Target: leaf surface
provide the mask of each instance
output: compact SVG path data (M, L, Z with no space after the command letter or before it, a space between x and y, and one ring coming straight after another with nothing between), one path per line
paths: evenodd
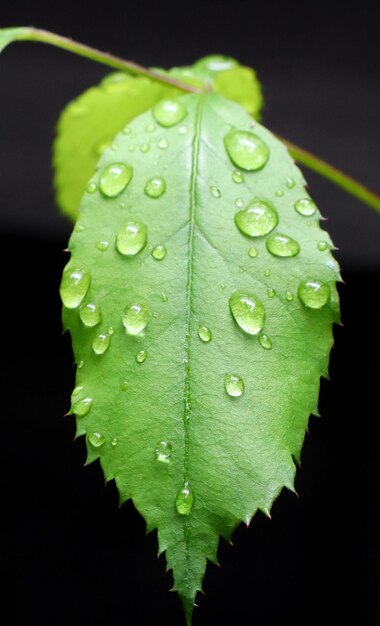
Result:
M305 192L303 177L282 144L237 105L215 94L185 96L176 101L184 107L185 118L170 127L160 126L150 110L132 121L129 134L121 134L114 140L118 150L104 152L83 200L70 245L71 256L61 286L65 328L70 329L78 371L71 412L77 414L77 435L86 435L89 463L99 458L107 480L115 479L122 502L131 498L151 529L158 528L159 553L164 551L190 625L195 594L200 590L207 560L216 561L219 535L228 538L240 521L249 522L259 508L268 514L273 501L284 486L291 490L309 415L317 410L320 375L326 375L332 341L332 324L339 316L335 282L339 277L338 267L330 253L331 241L319 225L320 214ZM294 256L275 256L269 249L280 251L298 250ZM248 227L252 230L271 230L256 237L242 233ZM245 298L242 317L235 305ZM148 144L147 152L129 148ZM146 184L156 197L145 193ZM155 131L146 131L154 123Z
M62 212L75 221L78 213L78 208L88 180L93 174L97 161L104 150L111 145L115 135L135 117L150 108L162 98L173 98L184 95L180 90L145 78L135 77L119 72L112 72L99 85L86 91L68 105L61 114L57 127L57 135L53 147L54 182L57 202ZM254 116L258 118L262 104L261 89L255 73L252 69L240 66L235 60L220 56L211 56L198 61L193 67L177 68L161 72L191 85L203 87L205 83L210 81L216 91L241 104Z

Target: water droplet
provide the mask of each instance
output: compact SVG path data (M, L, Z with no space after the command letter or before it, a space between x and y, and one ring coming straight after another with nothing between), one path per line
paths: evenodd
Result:
M88 108L83 104L79 102L73 102L69 107L68 111L72 117L82 117L88 114Z
M188 132L188 128L185 126L180 126L178 130L179 134L184 135L186 135Z
M326 305L330 297L330 288L328 284L317 280L305 280L300 283L298 290L298 296L301 301L306 307L314 309L319 309Z
M255 247L251 247L248 251L248 255L252 258L254 258L258 256L258 251Z
M190 490L188 482L185 482L182 488L177 495L175 503L177 511L180 515L189 515L192 509L194 501L194 493Z
M317 207L316 206L314 202L309 198L303 198L305 199L300 199L295 202L294 207L298 213L302 215L303 216L312 216L315 212Z
M109 242L105 241L100 241L95 244L97 249L103 252L107 250L109 246Z
M111 441L111 446L113 447L117 446L118 442L118 439L115 437L113 437Z
M167 302L168 300L168 298L165 292L162 292L161 294L161 298L162 302Z
M95 145L94 150L97 157L100 157L109 147L111 142L102 140Z
M258 334L264 326L266 313L264 306L258 298L248 293L237 291L230 297L229 302L230 309L235 320L240 328L246 333L252 335Z
M201 340L206 343L210 342L212 338L212 333L210 329L207 326L203 325L199 325L198 329L198 333Z
M297 241L286 235L280 233L276 233L268 237L266 241L266 245L267 249L272 255L282 257L293 257L300 253L300 247Z
M77 368L80 369L82 369L84 364L84 362L85 361L81 360L77 363Z
M128 334L133 335L137 335L141 333L146 327L149 321L150 317L150 313L148 307L142 303L135 302L127 305L124 310L122 316L122 322Z
M152 253L153 258L157 260L161 260L165 258L167 253L167 249L165 245L166 244L159 244L153 248Z
M290 302L293 300L293 296L294 297L292 292L290 291L288 291L285 293L285 297L288 302Z
M77 221L74 227L74 232L79 233L84 231L84 226Z
M95 192L96 192L97 188L97 183L93 181L89 183L86 190L87 192L87 193L91 194Z
M129 151L132 152L135 150L135 146L133 143L129 145L128 148Z
M114 144L111 144L111 150L116 152L117 150L118 152L119 146L117 143L112 143Z
M132 132L131 131L130 127L126 126L127 127L124 127L122 131L124 133L122 134L128 135Z
M215 186L211 186L210 189L211 194L216 198L220 198L221 197L221 193L219 189Z
M146 132L151 133L155 131L157 127L156 128L155 124L148 124L145 128Z
M157 144L160 149L164 149L168 148L169 144L168 140L166 138L162 138Z
M162 196L165 192L166 188L166 181L161 177L154 177L149 179L146 184L144 190L147 195L152 198L158 198Z
M90 442L93 447L98 448L105 444L105 437L101 434L97 432L92 432L88 437L89 442Z
M137 353L135 358L136 362L140 364L144 363L148 355L148 353L146 350L142 350Z
M235 202L236 207L238 208L242 208L244 205L244 203L242 199L241 198L237 198Z
M130 221L123 224L120 228L116 238L116 248L122 255L129 256L134 256L140 252L145 247L147 239L147 228L143 223L132 221Z
M268 350L272 349L272 342L269 336L263 333L260 333L258 336L258 340L260 344L264 349Z
M109 347L110 343L110 335L107 333L100 333L94 337L92 344L92 348L95 354L97 355L101 355L105 353Z
M268 267L266 270L265 268L264 275L265 277L269 277L271 273L271 271Z
M234 171L232 174L232 179L235 183L240 184L244 182L244 176L242 172L238 171Z
M270 156L270 150L264 141L257 135L248 131L243 131L233 130L226 135L224 139L224 143L228 154L232 162L237 166L248 171L253 171L258 170L265 166Z
M133 175L133 170L132 166L119 163L113 163L104 168L100 177L99 186L100 190L104 196L111 198L118 196L128 185Z
M280 189L276 191L275 194L276 197L282 197L284 194L283 190Z
M149 144L145 143L140 146L140 152L144 154L148 152L150 148Z
M156 456L157 461L167 463L169 462L169 457L171 456L172 450L172 446L169 442L163 441L159 441L156 446L155 450Z
M177 124L183 120L187 116L187 111L183 104L177 100L173 99L166 99L162 100L155 105L152 112L155 119L161 126L166 127L171 127Z
M79 311L79 315L81 320L85 326L89 327L93 327L97 325L101 322L102 317L99 305L88 302L90 303L82 304Z
M108 331L107 331L110 336L112 336L114 334L114 330L112 326L111 325L108 329Z
M87 415L91 409L93 404L93 399L91 398L85 398L73 403L73 404L70 412L76 414L77 417L83 417Z
M288 189L293 189L295 187L296 183L293 178L289 177L288 176L286 183Z
M83 386L76 386L72 392L71 397L72 401L76 395L77 396L83 389Z
M329 247L328 243L325 241L319 241L317 245L319 251L324 251L328 249Z
M244 383L243 379L239 376L230 373L225 375L224 382L225 389L228 395L232 397L240 397L244 392Z
M258 237L266 235L276 227L278 223L278 215L276 210L272 204L267 201L261 200L254 200L243 210L236 213L234 219L236 225L242 234L251 237Z
M276 291L272 288L268 287L267 290L267 294L269 298L271 298L275 297L276 293Z
M127 381L122 381L124 382L120 383L120 390L123 392L127 391L128 387L128 385Z
M69 309L73 309L79 306L83 300L89 288L90 282L90 275L89 273L79 269L74 269L68 268L64 270L60 288L60 293L62 301L65 307Z

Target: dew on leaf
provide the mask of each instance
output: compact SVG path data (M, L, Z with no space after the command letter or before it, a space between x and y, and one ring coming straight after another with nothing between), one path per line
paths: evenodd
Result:
M330 298L330 288L328 284L317 280L305 280L300 283L298 290L298 297L304 305L306 307L314 309L319 309L326 305Z
M88 192L86 193L93 194L97 189L97 183L96 183L93 181L89 183L86 190Z
M244 209L235 214L234 220L236 225L242 234L251 237L258 237L266 235L276 227L278 223L278 215L276 210L272 204L267 201L261 200L254 200Z
M254 258L258 256L258 251L255 247L251 247L248 251L248 255L252 258Z
M325 241L320 241L319 243L318 241L317 247L319 251L326 251L329 247L328 243Z
M101 193L108 198L113 198L117 196L126 188L133 176L133 169L131 165L120 163L113 163L104 168L100 177L99 186Z
M183 486L177 495L175 503L177 511L180 515L189 515L192 509L194 501L194 493L190 490L188 482L185 482Z
M109 246L109 242L105 241L97 241L95 245L98 250L103 252L107 250Z
M282 197L284 194L283 190L280 189L276 191L275 194L276 197Z
M118 439L115 437L114 436L111 440L111 445L112 447L116 447L118 443Z
M264 270L264 275L265 277L269 277L271 273L271 270L268 268Z
M248 171L254 171L263 168L266 164L270 155L270 150L264 141L257 135L248 131L244 131L232 130L224 137L224 143L228 154L232 162L237 166Z
M164 149L168 148L169 144L168 140L165 138L161 138L163 139L159 140L158 144L157 144L160 149Z
M161 293L161 298L162 302L166 302L168 301L168 297L166 293L164 292Z
M148 355L148 353L146 350L142 350L138 352L135 357L136 362L140 364L144 363Z
M118 151L119 147L120 146L116 143L112 143L110 147L112 151Z
M150 313L148 308L145 304L138 302L134 302L127 305L124 310L122 316L122 322L128 334L133 335L137 335L141 333L146 327L149 321L150 317Z
M294 297L292 292L290 291L286 291L285 296L286 300L289 302L291 302L293 300L293 296Z
M168 463L172 452L172 446L169 442L162 440L164 441L159 441L156 445L155 452L157 461L165 463Z
M187 111L183 104L177 100L173 99L164 99L157 103L154 107L152 112L155 119L161 126L166 127L171 127L177 124L183 120L187 116Z
M87 415L91 409L93 404L93 399L88 397L77 401L73 403L71 410L72 413L76 414L77 417L83 417Z
M300 247L297 241L286 235L280 233L276 233L268 237L266 241L266 245L267 249L272 255L282 257L292 257L297 255L300 251Z
M90 274L80 269L74 269L68 268L64 270L60 288L60 293L62 301L65 307L69 309L77 308L83 300L89 288L90 282Z
M299 214L306 217L311 216L315 213L317 207L316 206L314 202L309 198L302 198L304 199L300 199L295 202L294 207Z
M128 148L129 151L132 152L135 150L135 146L133 143L129 145Z
M92 344L92 348L95 354L97 355L101 355L105 353L108 349L110 344L110 335L107 333L98 333L94 338Z
M140 146L140 152L144 154L148 152L150 148L149 144L145 143Z
M120 383L120 389L123 393L124 392L128 390L128 385L127 381L124 380L124 381Z
M101 434L97 432L92 432L94 433L89 434L88 439L90 443L93 447L98 448L104 445L105 441L105 437Z
M269 336L264 333L260 333L258 336L258 340L260 344L264 349L268 350L272 349L272 342Z
M244 176L242 172L238 171L234 171L232 174L232 179L235 183L240 184L244 182Z
M72 392L71 397L72 401L83 389L83 386L81 385L79 385L74 388Z
M210 342L212 338L212 333L209 327L208 327L204 325L199 325L198 330L198 334L201 340L206 343Z
M235 204L237 208L242 208L244 205L244 203L242 199L240 198L238 198L235 200Z
M220 198L221 197L221 193L219 188L215 186L211 186L210 189L211 194L216 198Z
M188 132L188 128L185 126L181 126L180 128L179 126L178 133L182 135L186 135Z
M156 246L155 246L152 251L151 253L154 259L158 260L162 260L166 257L167 251L165 244L160 244Z
M126 126L127 127L124 127L122 131L124 133L122 134L128 135L132 132L131 131L130 127Z
M143 223L135 221L128 221L121 226L116 237L116 248L122 255L129 256L134 256L140 252L145 247L147 239L147 228Z
M244 392L244 383L243 379L239 376L235 374L230 373L225 375L224 382L225 389L228 395L232 397L241 397Z
M84 362L85 361L82 360L78 361L77 366L78 369L82 369L84 364Z
M148 180L144 188L144 192L150 197L155 199L161 197L165 193L166 187L166 180L161 177L156 176Z
M238 326L246 333L250 335L255 335L259 333L264 326L266 314L264 306L256 296L245 292L238 291L233 293L229 300L229 304L231 312Z
M145 128L146 132L151 133L155 131L157 127L156 128L155 124L148 124Z
M90 302L81 305L79 311L79 315L82 322L85 326L89 327L93 327L101 322L102 317L99 305Z
M271 298L275 297L276 293L276 291L272 288L268 287L266 291L267 291L267 294L269 298Z
M293 178L289 177L288 176L286 183L288 189L293 189L295 187L296 183Z

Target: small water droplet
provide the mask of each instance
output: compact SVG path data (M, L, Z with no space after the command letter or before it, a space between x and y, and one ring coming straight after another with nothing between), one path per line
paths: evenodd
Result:
M94 150L97 157L100 157L109 147L111 142L102 140L95 145Z
M293 300L293 296L294 297L292 292L290 291L286 291L285 296L286 300L289 302L291 302Z
M124 310L122 316L122 322L128 334L133 335L137 335L141 333L146 327L149 321L150 317L150 313L148 307L144 304L139 302L135 302L127 305Z
M131 131L130 127L126 126L127 127L124 127L122 131L124 133L122 134L128 135L132 132Z
M107 331L110 336L112 336L114 334L114 330L112 326L111 325L108 329L108 331Z
M211 186L210 189L211 194L216 198L220 198L221 197L221 193L218 187L214 186Z
M272 255L282 257L293 257L300 253L300 247L297 241L286 235L280 233L276 233L268 237L266 241L266 245L267 249Z
M86 193L93 194L97 189L97 183L93 181L89 183L86 190L88 192Z
M101 434L97 432L92 432L94 433L89 434L88 439L90 443L93 447L98 448L105 444L105 437Z
M258 251L255 247L251 247L248 251L248 255L252 258L254 258L258 256Z
M110 335L107 333L100 333L94 337L92 344L92 348L95 354L97 355L101 355L105 353L108 349L110 344Z
M165 193L166 187L166 180L161 177L156 176L148 180L144 188L144 192L150 197L155 199L161 197Z
M91 409L93 404L93 399L88 397L83 399L82 399L73 403L72 407L70 412L76 414L77 417L83 417L87 415Z
M84 230L84 226L77 221L74 227L74 232L76 233L83 232Z
M150 123L152 124L148 124L145 128L146 132L151 133L155 131L157 127L155 126L157 125Z
M276 210L272 204L267 201L261 200L254 200L243 210L236 213L234 219L236 225L242 234L251 237L258 237L266 235L276 227L278 223L278 215Z
M162 260L166 257L167 251L165 244L160 244L156 246L155 246L152 251L151 253L154 259L158 260Z
M224 139L224 143L228 154L232 162L237 166L248 171L253 171L258 170L265 166L270 156L270 150L264 141L257 135L248 131L243 131L233 130L226 135Z
M100 241L95 243L96 247L98 250L103 252L107 250L109 246L109 242L105 241Z
M161 293L161 298L162 302L167 302L168 300L167 294L164 292Z
M260 333L258 336L258 340L260 344L264 349L268 350L272 349L272 342L269 336L263 333Z
M229 302L230 309L235 320L239 327L246 333L252 335L258 334L264 326L266 313L264 306L258 298L249 293L237 291L230 297Z
M300 199L295 202L294 207L298 213L302 215L303 216L312 216L315 212L317 207L316 206L314 202L309 198L302 198L304 199Z
M244 203L242 199L241 198L237 198L235 201L235 206L238 208L242 208L244 205Z
M99 305L89 302L80 306L79 313L80 318L83 324L88 327L93 327L97 325L101 322L102 317Z
M135 358L136 362L140 364L144 363L148 355L148 353L146 350L142 350L137 353Z
M152 112L155 119L161 126L166 127L171 127L177 124L183 120L187 116L187 111L183 104L177 100L173 99L166 99L162 100L155 105Z
M115 437L113 437L111 441L111 445L112 447L116 447L118 443L118 439Z
M265 277L269 277L271 275L271 271L268 267L266 270L265 268L264 275Z
M68 111L72 117L82 117L88 114L88 107L83 104L79 102L73 102L69 107Z
M267 294L269 298L271 298L275 297L276 293L276 291L272 288L268 287L267 290Z
M162 138L158 143L157 145L160 149L164 149L168 148L169 144L168 140L166 138Z
M122 255L129 256L134 256L140 252L145 247L147 239L147 228L143 223L132 221L128 221L121 226L116 238L116 248Z
M126 188L133 176L133 170L132 166L121 163L113 163L104 168L100 177L99 188L103 195L109 198L113 198L117 196Z
M145 143L140 146L140 152L144 154L148 152L150 148L149 144Z
M71 397L72 401L83 389L83 386L76 386L72 392Z
M190 490L188 482L185 482L183 486L177 495L175 503L177 511L180 515L189 515L192 509L194 501L194 493Z
M156 446L155 450L156 456L157 461L165 463L168 463L172 452L172 446L169 442L165 441L159 441Z
M328 243L325 241L320 241L319 243L318 241L317 247L319 251L324 251L328 249L329 247Z
M129 151L132 152L135 150L135 146L133 143L129 145L128 148Z
M298 296L304 306L313 309L320 309L328 303L330 296L330 288L328 284L317 280L305 280L300 283L298 290Z
M84 362L85 361L81 360L77 363L77 368L80 369L82 369L84 364Z
M112 151L116 151L114 152L118 151L119 147L120 146L116 143L112 143L110 147Z
M223 283L222 282L220 286L221 290L224 290L226 287L227 286Z
M184 135L186 135L188 132L188 128L185 126L180 126L178 130L179 134Z
M90 275L89 273L79 269L74 269L68 268L64 270L60 288L60 293L62 301L65 307L69 309L77 308L83 300L89 288L90 282Z
M234 171L232 174L232 179L235 183L240 184L244 182L244 176L242 172L238 171Z
M242 378L234 374L230 373L225 375L224 382L225 389L228 395L232 397L240 397L244 392L244 382Z
M295 187L296 183L293 178L289 177L288 176L286 183L288 189L293 189Z
M203 325L199 325L198 330L198 334L201 340L206 343L210 342L212 338L212 333L210 329L207 326Z
M127 391L128 387L128 385L127 381L122 381L124 382L120 383L120 390L123 392Z
M275 194L276 197L282 197L284 195L284 191L280 189L276 191Z

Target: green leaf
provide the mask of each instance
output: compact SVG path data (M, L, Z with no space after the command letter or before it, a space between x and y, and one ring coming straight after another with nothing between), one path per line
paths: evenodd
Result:
M109 74L98 86L86 91L67 106L60 117L57 128L57 135L53 148L54 182L57 202L62 212L75 221L78 213L78 208L88 180L92 175L97 162L104 149L111 144L116 134L136 116L152 107L159 99L182 96L183 91L145 78L134 78L120 72ZM211 56L200 60L192 67L171 69L160 73L179 79L188 84L201 87L211 80L211 85L216 91L241 104L255 117L259 116L262 104L261 90L254 71L249 68L240 66L237 61L222 56Z
M0 29L0 53L8 45L13 42L17 40L21 40L28 36L31 29L28 27L14 27L12 28L6 28Z
M228 539L240 520L249 523L258 508L267 514L283 486L293 490L295 471L310 413L317 413L320 375L326 376L333 326L339 315L335 281L339 279L338 267L330 253L332 242L319 225L319 213L305 190L303 177L283 145L237 105L215 94L185 96L177 100L176 124L161 127L150 110L132 121L129 134L119 134L115 141L118 149L105 152L85 194L69 248L72 254L62 279L61 292L64 303L64 325L71 333L78 370L71 412L77 414L77 435L86 435L89 463L99 458L107 480L115 479L122 503L130 497L150 529L158 529L159 553L165 552L190 625L195 595L201 587L207 560L216 561L219 534ZM152 111L164 123L165 106Z

